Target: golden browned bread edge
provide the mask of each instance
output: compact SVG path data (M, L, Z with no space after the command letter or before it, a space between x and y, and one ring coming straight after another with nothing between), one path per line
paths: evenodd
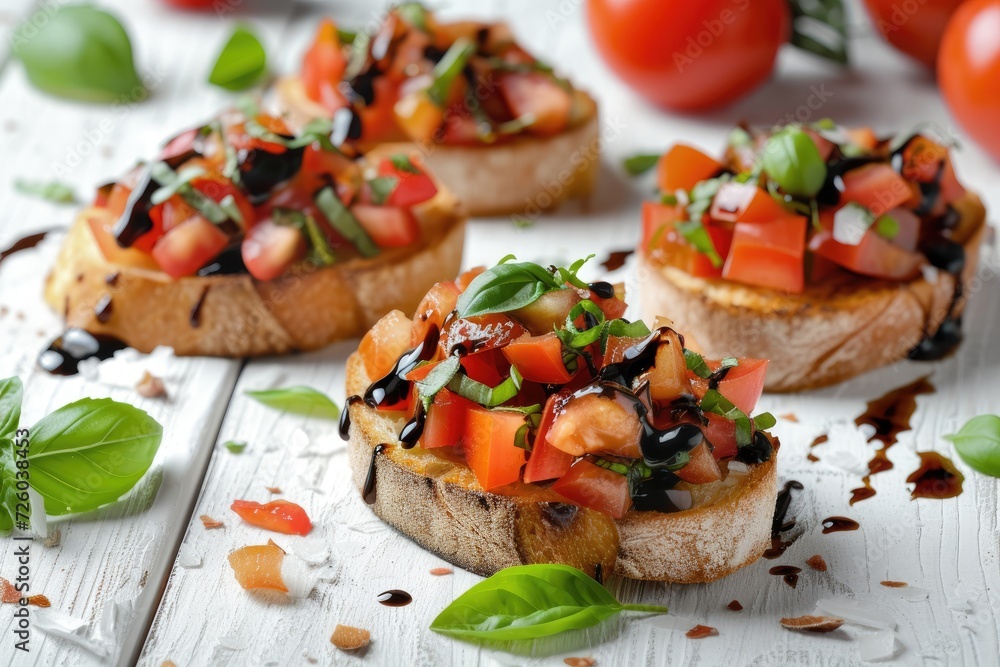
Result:
M375 500L371 507L377 516L431 552L460 567L487 577L505 567L528 563L519 536L524 531L519 522L535 520L537 513L526 506L538 502L528 497L501 495L482 491L467 468L457 482L435 473L410 454L421 450L402 450L398 445L395 422L361 403L344 407L350 411L349 460L357 488L363 489L374 449L380 442L393 445L375 460ZM708 504L672 514L630 511L617 525L619 548L614 574L631 578L686 583L704 583L724 577L757 560L769 545L776 495L776 455L770 461L751 467L745 479ZM355 353L347 361L347 395L362 394L370 382L359 354Z
M549 137L524 136L501 144L481 146L451 146L438 143L423 145L405 142L381 144L380 150L418 156L435 176L453 192L472 216L521 215L531 217L573 198L584 198L592 192L596 184L600 160L599 122L596 103L589 96L585 96L587 107L586 120L562 133ZM275 86L278 107L293 127L301 127L310 120L329 116L325 108L308 98L298 77L291 76L280 79Z
M239 357L313 350L339 340L361 335L386 313L396 308L411 313L432 284L455 276L460 268L464 242L465 218L453 196L444 191L414 209L426 233L416 245L386 251L372 259L355 259L327 267L304 264L277 279L263 283L246 274L191 277L174 280L162 272L111 264L106 260L86 222L88 216L107 214L100 208L83 210L71 227L45 284L45 298L52 308L63 314L68 325L116 337L144 353L160 345L172 347L177 354ZM99 321L94 307L108 295L112 305L106 321Z
M925 275L905 283L852 278L838 284L809 287L801 294L791 294L719 280L694 277L678 268L655 264L640 247L637 274L644 316L668 316L685 335L687 344L711 358L746 356L770 359L765 388L772 392L788 392L812 389L834 384L906 357L927 332L935 332L946 315L954 292L955 278L938 270L934 279ZM965 242L966 263L962 278L966 285L975 274L985 223L985 208L976 194L968 193L954 204L962 216L971 216L974 231ZM961 313L965 305L964 297L959 303L957 313Z

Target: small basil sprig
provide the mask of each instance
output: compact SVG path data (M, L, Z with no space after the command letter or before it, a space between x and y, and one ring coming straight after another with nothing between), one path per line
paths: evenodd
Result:
M217 58L208 78L209 83L231 91L240 91L251 87L262 79L267 69L267 58L265 50L256 35L246 25L238 25L228 40Z
M623 166L626 172L632 176L637 176L646 173L656 166L660 158L660 154L636 154L623 159Z
M255 400L270 407L290 413L320 417L335 420L339 418L340 411L337 405L326 395L308 386L294 386L280 389L246 391L246 394Z
M433 368L423 380L416 381L417 390L425 409L428 409L438 392L449 384L456 375L460 368L460 357L453 354Z
M452 44L441 59L435 66L432 72L433 80L426 92L429 99L436 105L443 108L446 104L454 81L460 75L469 59L476 52L476 45L464 37L460 37Z
M512 311L529 305L546 293L564 288L567 283L583 289L588 287L576 276L580 269L593 255L576 261L568 268L554 267L548 270L533 262L511 262L516 257L508 254L495 266L485 271L473 280L457 302L458 316L464 317Z
M30 446L15 452L21 441L12 439L23 434L17 431L23 390L17 377L0 381L0 531L7 532L13 527L17 501L26 502L27 494L21 487L26 480L43 501L45 514L64 515L91 511L117 500L130 491L149 469L162 439L162 426L141 409L106 398L98 399L86 398L67 405L44 417L29 430ZM21 461L25 461L31 476L25 475Z
M17 191L23 194L38 197L56 203L72 204L76 202L76 196L72 187L63 183L55 181L44 182L38 181L29 181L21 179L17 179L14 184Z
M823 186L827 175L827 167L811 137L799 127L789 126L780 130L769 138L764 148L761 160L761 167L770 179L777 183L784 193L797 197L809 198L815 196Z
M752 419L716 389L708 389L701 401L700 406L704 412L719 415L735 423L736 429L736 439L738 447L744 447L753 443L754 429L764 430L775 425L776 420L769 412L761 413Z
M990 414L973 417L955 434L943 436L954 444L956 450L963 461L978 472L995 477L1000 477L1000 417Z
M330 185L321 189L315 196L314 200L317 206L335 230L352 243L363 257L370 258L380 254L381 250L361 225L357 219L343 203Z
M849 60L847 48L848 40L846 14L842 0L789 0L792 19L792 34L790 40L794 46L841 64L847 64Z
M430 627L435 632L466 641L500 642L537 639L568 631L592 627L624 611L644 612L662 614L668 612L665 606L621 604L600 584L576 568L554 564L537 564L506 568L463 593L435 618Z
M118 20L107 12L85 5L71 5L56 8L40 25L25 23L10 37L14 52L24 65L28 78L34 86L56 96L89 102L108 103L120 100L137 101L145 97L147 92L135 69L131 44L127 34Z
M495 387L491 387L470 378L464 374L456 374L449 382L447 386L449 390L469 400L486 407L496 407L515 397L519 391L523 380L521 375L514 366L510 366L510 376Z

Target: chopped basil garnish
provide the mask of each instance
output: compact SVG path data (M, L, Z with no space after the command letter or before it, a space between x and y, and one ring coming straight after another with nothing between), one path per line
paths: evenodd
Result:
M606 319L602 310L592 300L586 299L574 305L566 317L563 329L557 330L557 334L564 344L569 347L578 349L586 347L600 340ZM582 316L586 319L593 320L593 325L581 330L576 327L575 320ZM584 314L590 314L589 318Z
M38 197L54 203L60 203L71 204L76 202L76 196L72 187L62 183L55 181L46 182L17 179L14 184L16 190L23 194Z
M706 255L713 267L718 268L723 265L723 261L716 249L711 237L699 218L687 221L679 222L675 225L675 229L699 252Z
M817 194L826 180L827 168L811 137L799 127L789 126L780 130L769 138L764 148L761 160L761 166L771 180L776 182L784 193L797 197L809 198Z
M245 130L249 136L292 149L302 148L318 142L323 149L329 151L339 151L331 139L334 124L328 119L314 119L304 126L298 136L294 137L283 136L269 130L253 117L248 117L244 124Z
M452 355L433 368L423 380L419 380L415 383L421 400L426 410L431 404L439 391L450 383L460 368L460 359L458 355Z
M421 4L417 2L406 2L396 6L396 11L402 19L412 26L423 32L428 32L427 17L427 9Z
M846 16L843 0L789 0L792 18L792 33L790 41L796 47L841 64L847 64L849 59L847 49L848 40Z
M237 454L242 453L246 448L248 444L244 441L235 441L232 440L225 442L223 446L232 453Z
M398 171L413 174L419 174L423 173L412 161L407 155L399 153L391 156L390 160L392 164Z
M461 73L469 59L476 52L476 45L464 37L460 37L449 48L442 58L435 66L433 70L433 81L427 90L428 97L437 106L444 107L453 83Z
M727 368L738 367L739 363L738 359L734 357L724 357L721 361L721 368Z
M688 349L684 349L684 355L687 369L699 377L705 379L709 378L713 373L701 355Z
M900 228L898 221L890 215L883 215L875 221L875 230L878 235L889 240L894 240L899 233Z
M399 179L393 176L378 176L367 182L371 190L373 203L377 205L383 205L399 183Z
M318 266L328 266L336 263L336 256L326 237L313 217L296 210L279 208L274 210L274 221L278 224L295 226L302 232L309 244L311 251L311 257Z
M334 191L332 187L328 186L321 189L315 196L315 203L334 229L352 243L363 257L369 258L378 255L381 251L347 207L345 207Z
M701 401L701 407L704 412L720 415L736 424L736 440L739 447L750 445L753 441L753 423L750 418L717 390L709 389Z
M339 41L343 44L348 45L352 45L357 37L357 33L353 31L346 30L338 27L336 30Z
M500 260L498 264L476 277L459 299L457 305L459 316L464 317L512 311L529 305L547 292L565 288L565 284L569 283L577 287L586 288L586 284L576 277L583 264L594 255L579 260L568 268L555 268L548 270L533 262L510 262L516 257L509 255Z
M346 81L353 81L364 69L369 57L369 52L371 40L371 35L365 32L358 32L350 42L351 48L347 66L343 78Z
M233 200L229 210L191 185L191 181L205 173L204 169L197 167L189 167L176 172L163 162L156 162L150 165L150 174L155 181L163 186L155 191L151 198L151 204L156 205L161 204L175 194L179 195L202 216L214 224L221 225L230 220L240 222L242 218ZM230 214L231 209L236 209L237 218Z
M511 366L510 371L510 376L494 388L474 380L463 374L456 374L446 386L449 390L467 399L486 407L495 407L500 405L516 396L521 387L522 377L515 367Z
M207 80L212 84L231 91L237 91L249 88L261 80L267 70L267 55L257 36L245 25L238 25L221 51Z
M755 429L760 430L766 430L771 428L776 425L777 422L775 417L770 412L764 412L752 418Z
M623 162L624 168L629 175L636 176L643 174L654 168L657 164L660 158L660 154L637 154L626 158Z

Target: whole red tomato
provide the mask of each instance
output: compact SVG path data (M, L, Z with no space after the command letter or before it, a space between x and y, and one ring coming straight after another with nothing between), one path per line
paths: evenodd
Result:
M968 0L953 15L946 28L938 57L938 81L943 95L954 117L985 151L1000 162L1000 132L996 129L1000 116L1000 0Z
M771 72L778 51L789 35L790 17L787 0L588 0L587 12L590 31L599 51L612 70L632 88L655 104L675 110L688 111L720 106L740 98L765 80Z
M865 4L877 30L886 41L896 48L933 69L935 65L940 42L949 18L955 10L965 0L865 0Z

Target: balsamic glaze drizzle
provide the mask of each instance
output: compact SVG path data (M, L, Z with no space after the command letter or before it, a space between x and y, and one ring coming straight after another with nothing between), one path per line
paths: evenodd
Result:
M79 363L87 359L94 358L101 360L111 358L116 351L126 348L126 344L120 340L109 335L93 334L79 328L68 328L64 333L53 341L39 356L37 362L40 368L52 374L65 376L74 375L79 372Z
M379 443L373 448L369 466L363 488L362 493L362 497L367 504L371 505L376 502L377 494L376 485L377 477L376 462L378 456L384 452L388 445L383 443Z

